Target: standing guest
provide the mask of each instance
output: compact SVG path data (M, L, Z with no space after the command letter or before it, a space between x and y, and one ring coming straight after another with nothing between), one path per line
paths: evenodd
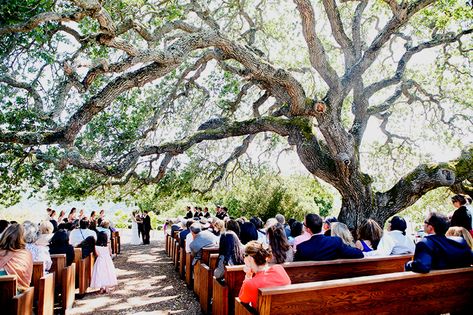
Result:
M264 288L287 285L291 284L291 280L284 269L281 265L275 265L269 266L268 261L271 257L271 250L262 244L255 241L250 241L245 248L245 256L244 260L245 264L244 270L246 275L239 293L239 298L241 302L249 304L253 307L257 307L258 291L259 288Z
M89 229L89 222L87 218L83 218L79 223L79 228L71 231L69 236L70 240L70 244L75 247L88 237L93 235L94 239L97 239L97 235L96 232Z
M227 215L227 208L225 207L217 206L217 210L216 217L222 220L224 220L224 219Z
M366 257L367 256L379 256L398 255L405 254L414 253L415 249L415 245L413 241L406 235L407 223L402 217L398 216L394 216L388 223L388 232L384 233L378 245L376 250L364 253Z
M58 222L56 219L56 211L54 210L52 210L50 214L50 216L48 220L46 221L48 221L52 224L54 233L57 230Z
M100 293L108 293L110 290L112 288L118 284L116 274L115 268L113 262L111 258L111 252L108 246L107 236L103 232L99 232L96 243L95 250L97 257L94 266L91 282L91 288L100 289Z
M66 214L65 216L65 211L63 210L61 210L58 218L58 225L62 223L67 222L67 218L65 218Z
M151 224L151 220L147 210L144 210L143 225L143 244L147 245L150 244L150 238Z
M324 235L327 236L331 236L331 224L339 221L338 220L335 216L330 216L325 218L323 226Z
M289 245L283 225L280 223L271 226L267 231L267 236L269 245L271 249L272 254L272 258L270 263L276 264L280 264L286 262L292 262L294 258L293 248Z
M23 226L25 232L24 236L26 244L25 247L32 255L33 262L43 262L44 271L47 272L51 268L52 262L51 257L49 253L49 249L47 246L41 245L36 244L38 237L38 229L37 225L29 221L24 221Z
M240 241L238 237L240 230L239 224L234 220L230 220L226 222L226 231L220 236L219 247L219 254L217 266L214 272L214 276L218 279L222 279L224 276L225 266L232 265L239 265L244 263L243 250L243 246Z
M462 239L458 241L453 239L449 239L445 235L448 229L448 219L443 215L435 213L429 214L424 222L424 230L428 235L424 237L421 241L416 244L414 259L406 263L406 271L412 271L420 273L427 273L433 269L445 269L467 267L473 264L473 253L466 241Z
M19 291L24 291L30 286L33 268L33 262L31 253L25 249L24 233L24 229L22 225L15 223L17 224L12 224L5 229L0 240L0 275L17 275L17 285Z
M68 217L68 222L72 223L73 222L74 222L77 218L76 208L74 206L70 211Z
M309 214L306 215L304 224L307 230L311 235L310 239L297 245L296 249L295 260L298 261L305 261L309 260L320 261L331 260L345 258L350 259L359 258L363 258L363 252L357 248L353 248L343 243L340 237L323 236L322 225L322 218L316 214Z
M331 228L331 235L329 236L336 236L341 238L344 244L345 244L351 247L356 247L355 245L353 236L346 224L339 222L334 222L330 224Z
M195 207L196 213L195 211L194 217L199 217L199 218L203 216L202 209L201 207Z
M185 217L186 219L190 219L194 218L194 215L192 211L190 206L187 206L187 212Z
M472 220L471 216L466 207L467 202L465 197L461 195L456 195L451 198L453 205L456 209L454 213L453 214L451 221L451 226L457 226L464 227L466 230L471 231L472 229Z
M369 252L376 249L379 242L382 236L382 229L377 222L371 219L367 219L362 222L359 228L358 233L358 239L355 244L357 248L365 252Z
M461 239L465 240L469 246L473 251L473 237L472 237L470 232L468 232L465 228L456 226L454 227L450 227L446 233L446 236L459 242L461 242L460 238Z
M52 209L48 207L46 210L46 215L44 219L45 220L50 220Z
M210 219L211 215L209 212L208 207L204 207L203 213L203 217L208 219L209 217Z
M85 217L84 210L85 209L81 209L79 212L78 219L80 220Z
M49 250L50 254L66 254L66 258L67 266L70 266L74 261L74 247L69 244L69 236L65 230L60 229L54 234L50 241Z
M5 230L10 224L7 220L0 220L0 239L2 235Z
M97 220L97 224L99 227L101 223L105 218L105 210L103 209L101 210L100 210L99 214L99 218Z
M52 223L48 221L42 221L39 226L39 236L37 241L36 242L37 245L48 246L51 238L53 236L54 228Z

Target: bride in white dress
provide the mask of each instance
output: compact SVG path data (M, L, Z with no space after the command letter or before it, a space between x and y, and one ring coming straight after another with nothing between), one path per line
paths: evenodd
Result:
M139 245L141 244L141 240L138 233L138 232L137 213L134 211L131 216L132 216L132 223L131 234L132 232L131 243L133 245Z

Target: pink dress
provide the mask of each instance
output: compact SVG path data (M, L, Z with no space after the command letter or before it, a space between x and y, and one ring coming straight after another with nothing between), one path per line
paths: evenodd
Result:
M111 258L109 248L101 246L95 246L95 250L98 256L95 262L93 272L90 288L102 288L111 287L117 285L117 279L113 262Z

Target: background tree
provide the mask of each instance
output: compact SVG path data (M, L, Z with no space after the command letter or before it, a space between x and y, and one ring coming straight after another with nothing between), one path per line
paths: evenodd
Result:
M473 148L463 141L472 136L471 41L473 11L464 3L452 0L372 1L299 0L289 1L213 1L81 0L61 1L39 0L16 1L1 4L0 43L1 47L0 92L2 103L0 122L0 153L2 202L17 202L19 191L29 188L35 190L45 186L69 196L81 196L97 189L126 185L138 189L146 184L154 184L183 170L191 154L201 158L199 162L213 178L208 187L192 187L205 193L215 185L254 142L258 150L265 139L270 150L280 148L282 139L291 146L306 169L338 190L343 198L339 218L354 228L367 216L382 221L409 206L430 190L445 186L470 193L473 174ZM381 188L374 183L375 176L363 156L363 141L370 120L377 119L386 141L381 148L398 155L425 149L417 143L429 136L464 149L458 158L447 163L422 163ZM416 56L430 50L436 53L436 57L416 67ZM405 127L397 132L409 116L415 119L411 134Z

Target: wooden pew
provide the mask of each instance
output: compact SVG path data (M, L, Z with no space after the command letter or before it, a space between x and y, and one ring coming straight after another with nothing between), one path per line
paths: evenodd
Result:
M186 261L185 259L186 265L185 263L186 268L185 272L186 272L185 280L187 284L187 286L191 289L193 285L192 274L193 276L193 269L192 265L193 255L190 253L186 253L186 257L185 255Z
M17 281L16 276L5 275L7 276L0 276L0 306L3 314L22 315L33 315L33 310L34 287L30 287L23 292L17 295Z
M40 315L52 315L54 308L54 274L52 273L44 274L44 262L33 262L33 269L32 280L31 285L35 288L34 293L34 303L36 306L36 313Z
M49 272L54 273L56 291L59 292L62 290L62 278L63 274L62 271L66 266L66 254L53 254L52 256L51 254L52 264L52 265Z
M407 261L411 260L412 255L398 255L400 256L377 257L373 257L357 259L343 259L328 261L320 261L316 262L312 261L285 263L283 266L291 279L291 283L302 283L355 277L389 273L404 271L404 266ZM237 266L229 266L225 267L225 284L222 284L218 281L213 281L213 299L212 314L232 314L234 310L234 298L238 296L245 275L243 271L243 265Z
M256 313L261 315L274 314L299 314L310 313L315 310L321 314L380 314L439 314L460 312L465 314L470 313L473 308L473 267L432 271L427 274L419 274L411 272L402 272L360 277L349 279L330 280L276 287L259 289L258 296L258 304ZM235 315L254 314L254 310L250 310L236 298Z
M111 244L112 254L116 254L116 255L120 254L121 250L120 238L118 230L113 232L111 232L111 236L110 238Z
M80 287L80 282L79 284L82 275L80 274L81 268L82 252L82 248L74 248L74 262L76 265L76 279L75 287L78 288Z
M76 265L76 272L77 270L79 271L75 273L79 275L79 277L80 277L78 281L79 285L79 295L83 295L86 293L88 286L89 288L91 278L89 273L91 269L87 269L90 268L91 262L91 256L93 256L93 254L92 254L87 257L83 259L81 259L79 265Z
M213 272L217 266L219 254L215 253L216 254L210 254L209 265L205 264L206 263L201 264L200 277L201 281L200 290L200 303L202 310L203 314L208 314L210 311L210 305L212 296L213 286L212 288Z
M195 263L194 270L194 291L199 298L202 294L202 292L204 283L207 283L208 279L207 280L208 273L205 272L201 273L201 271L205 271L202 266L203 265L209 266L210 255L214 253L218 253L219 248L214 246L210 246L202 248L202 256L200 260Z
M35 287L35 291L39 292L38 296L37 313L39 315L52 315L54 312L54 274L48 273L39 279L39 286Z
M69 266L62 270L62 280L61 301L62 301L61 305L63 313L66 313L68 309L72 308L75 298L75 277L76 273L75 270L76 266L74 262Z
M170 241L170 235L166 233L165 236L166 240L165 245L165 253L168 255L166 256L170 256L170 245L169 247Z
M184 247L180 247L179 249L179 253L180 259L179 257L180 262L179 267L179 274L181 279L185 279L185 266L186 262L185 245L185 239L184 241Z

